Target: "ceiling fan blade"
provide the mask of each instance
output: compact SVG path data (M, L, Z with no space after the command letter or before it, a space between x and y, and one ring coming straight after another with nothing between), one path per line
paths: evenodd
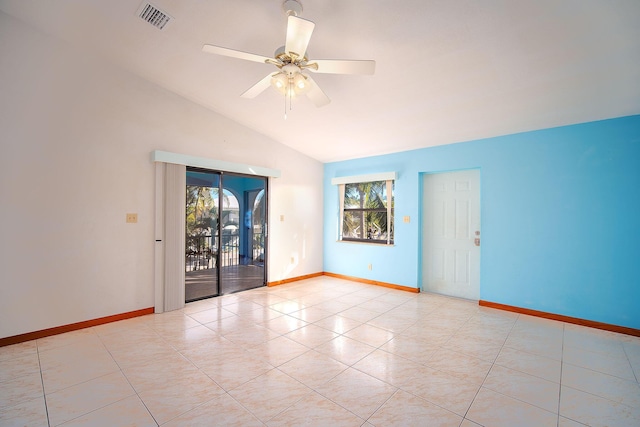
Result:
M321 107L326 105L330 103L331 101L318 85L311 77L307 75L306 78L311 84L309 90L306 94L311 101L313 102L316 107Z
M250 99L254 98L265 90L270 86L271 79L276 73L270 73L265 77L257 83L242 94L240 97Z
M203 52L215 54L230 57L257 62L266 63L273 59L259 55L232 49L217 46L208 44L205 44L202 49Z
M316 73L339 74L347 74L370 75L374 74L376 62L372 60L324 60L316 60L310 61L310 64L317 64L319 68L311 67L304 67L307 69Z
M285 52L290 53L294 53L300 57L304 57L312 34L315 26L313 22L293 16L289 16L288 21L285 46Z

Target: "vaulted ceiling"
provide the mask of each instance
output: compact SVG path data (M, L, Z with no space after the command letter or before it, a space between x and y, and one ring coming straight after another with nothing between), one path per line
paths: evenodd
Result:
M333 102L318 109L305 97L295 98L285 120L285 98L271 87L253 100L238 96L274 69L269 65L202 53L202 45L208 43L270 57L284 42L287 21L280 0L150 0L151 4L170 15L171 21L160 31L136 15L143 2L136 0L0 0L0 9L50 35L99 56L150 81L323 162L362 157L640 113L640 0L414 0L392 1L352 0L303 0L302 17L316 23L307 54L313 59L375 59L377 68L373 76L318 74L312 76Z

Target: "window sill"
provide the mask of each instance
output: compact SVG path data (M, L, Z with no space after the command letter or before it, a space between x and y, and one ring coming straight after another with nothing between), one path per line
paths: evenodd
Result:
M364 241L339 240L336 240L336 243L353 244L360 245L364 245L380 247L393 247L396 245L393 243L389 244L383 243L375 243Z

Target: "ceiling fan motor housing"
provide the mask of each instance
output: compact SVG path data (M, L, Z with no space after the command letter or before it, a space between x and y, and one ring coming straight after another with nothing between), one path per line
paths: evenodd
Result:
M284 0L282 6L282 7L284 11L287 16L298 16L302 13L303 9L302 5L299 0Z
M282 70L288 77L292 77L293 76L301 71L299 67L293 64L288 64L284 66L283 65Z

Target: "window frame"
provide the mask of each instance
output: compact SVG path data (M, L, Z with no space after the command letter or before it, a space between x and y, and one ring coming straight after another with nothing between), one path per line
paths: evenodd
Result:
M385 173L373 174L349 177L333 178L331 183L338 186L339 210L337 241L342 242L371 244L389 246L394 245L395 230L394 229L395 204L394 187L396 176L396 172L387 172ZM385 240L365 238L344 237L343 233L345 212L386 212L387 224L387 235ZM384 182L386 186L385 197L384 203L386 204L386 208L345 208L345 191L347 185L354 185L370 183L371 182Z

